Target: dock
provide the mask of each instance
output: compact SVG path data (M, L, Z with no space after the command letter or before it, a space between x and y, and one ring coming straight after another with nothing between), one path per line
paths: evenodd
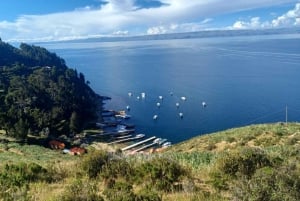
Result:
M152 140L153 140L157 137L155 136L148 138L144 140L128 146L121 149L123 151L125 151L140 145Z
M146 149L158 144L159 143L154 142L150 144L148 144L142 147L135 150L134 151L134 152L138 152Z
M108 145L112 144L125 142L130 141L136 140L144 137L136 136L135 137L131 137L123 139L121 139L108 143Z

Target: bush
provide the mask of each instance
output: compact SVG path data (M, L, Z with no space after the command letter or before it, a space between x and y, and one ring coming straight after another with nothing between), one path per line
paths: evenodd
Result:
M75 180L66 190L66 191L55 200L60 201L104 201L104 200L98 193L96 184L93 183L89 181Z
M139 183L143 183L147 185L151 188L153 187L158 190L162 190L168 192L176 189L176 185L175 184L179 182L182 177L188 175L188 172L176 162L165 158L155 158L142 164L137 168L137 172L138 172L137 178Z
M82 168L85 173L90 177L88 178L96 178L101 171L103 166L108 163L109 157L109 156L107 152L94 150L85 155L81 163Z
M10 165L6 164L3 168L0 173L0 184L3 188L3 186L10 187L20 187L31 182L38 181L47 181L50 179L50 175L47 174L47 170L42 167L41 166L34 163L30 163L28 164L24 163L20 163L18 164L14 164Z
M256 169L263 167L272 165L268 157L264 151L259 149L253 148L243 148L234 152L227 152L225 153L217 159L216 164L217 169L222 172L229 175L233 176L237 176L237 173L240 174L250 177L255 173Z
M115 179L121 177L128 181L130 180L134 173L134 171L132 167L128 162L123 159L115 159L111 160L104 165L103 165L101 173L100 176L106 180L111 179Z
M136 196L135 201L160 201L162 200L160 196L155 192L147 190L143 189L145 190L140 191Z
M288 168L286 169L282 169L277 170L269 167L265 167L260 169L254 174L250 180L244 178L239 181L235 186L233 190L234 190L234 198L241 201L245 200L260 201L280 201L284 200L295 201L300 200L300 182L299 173L297 176L296 172Z
M106 188L103 193L109 201L135 201L135 195L132 190L132 185L129 184L124 182L117 182L110 188Z

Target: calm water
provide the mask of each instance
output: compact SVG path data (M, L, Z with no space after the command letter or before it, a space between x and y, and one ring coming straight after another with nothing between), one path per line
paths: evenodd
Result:
M285 121L285 107L288 106L288 121L300 121L300 36L267 37L245 37L178 40L152 41L120 42L52 44L43 45L64 58L69 66L85 74L86 80L89 80L93 89L100 94L112 97L111 101L107 104L107 109L125 109L128 104L131 109L129 113L132 117L130 121L135 123L138 132L167 138L175 143L197 135L255 123ZM146 92L146 97L143 101L136 98L142 92ZM207 102L207 108L202 108L202 101ZM154 122L153 115L158 114L158 119ZM181 101L180 96L186 96L186 101ZM156 102L161 102L161 108L156 107ZM179 119L179 112L183 113L184 117ZM180 108L175 107L176 102L180 103ZM160 95L164 97L163 101L158 100ZM127 92L132 92L133 96L129 97ZM173 91L173 97L169 93Z

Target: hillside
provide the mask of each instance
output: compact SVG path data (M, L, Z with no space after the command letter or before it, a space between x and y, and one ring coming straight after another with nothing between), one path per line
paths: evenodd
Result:
M269 124L253 125L240 128L236 128L223 131L206 135L195 137L171 147L168 151L171 152L197 152L210 151L215 153L219 153L224 151L236 149L244 147L255 147L263 149L269 149L273 147L292 145L296 146L300 145L300 124L296 123L290 123L287 125L284 123L278 123L274 124Z
M174 200L178 201L193 200L254 200L258 201L265 200L300 200L300 167L299 163L300 151L300 123L277 123L273 124L252 125L197 137L173 146L162 153L149 155L125 155L119 152L110 153L90 147L88 154L80 157L71 157L42 147L38 148L34 145L18 145L14 143L1 143L0 156L2 162L2 168L0 172L0 189L10 189L10 195L3 192L0 196L5 197L10 201L11 196L26 196L27 200L146 200ZM20 183L12 183L11 180L16 179L13 175L18 175L21 168L23 177L18 177ZM30 179L33 171L37 176L34 180ZM41 156L38 152L46 153ZM6 162L10 165L3 166Z
M97 117L96 113L100 102L100 96L95 93L88 85L83 74L79 73L75 70L67 67L64 60L56 55L41 47L22 43L19 48L13 46L0 40L0 129L4 130L6 135L23 140L27 138L28 134L32 134L36 136L59 135L63 134L67 135L71 132L77 132L83 129L86 122Z

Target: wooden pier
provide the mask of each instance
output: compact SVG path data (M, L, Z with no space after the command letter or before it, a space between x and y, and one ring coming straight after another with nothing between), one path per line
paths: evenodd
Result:
M121 139L108 143L108 145L112 144L125 142L130 141L131 141L143 138L145 136L134 136L136 137L131 137L123 139Z
M121 149L123 151L125 151L135 147L143 144L147 142L155 139L157 137L155 136L148 138L144 140L128 146Z
M134 152L138 152L146 149L158 144L157 142L152 142L154 143L148 144L142 147L135 150L134 151Z

